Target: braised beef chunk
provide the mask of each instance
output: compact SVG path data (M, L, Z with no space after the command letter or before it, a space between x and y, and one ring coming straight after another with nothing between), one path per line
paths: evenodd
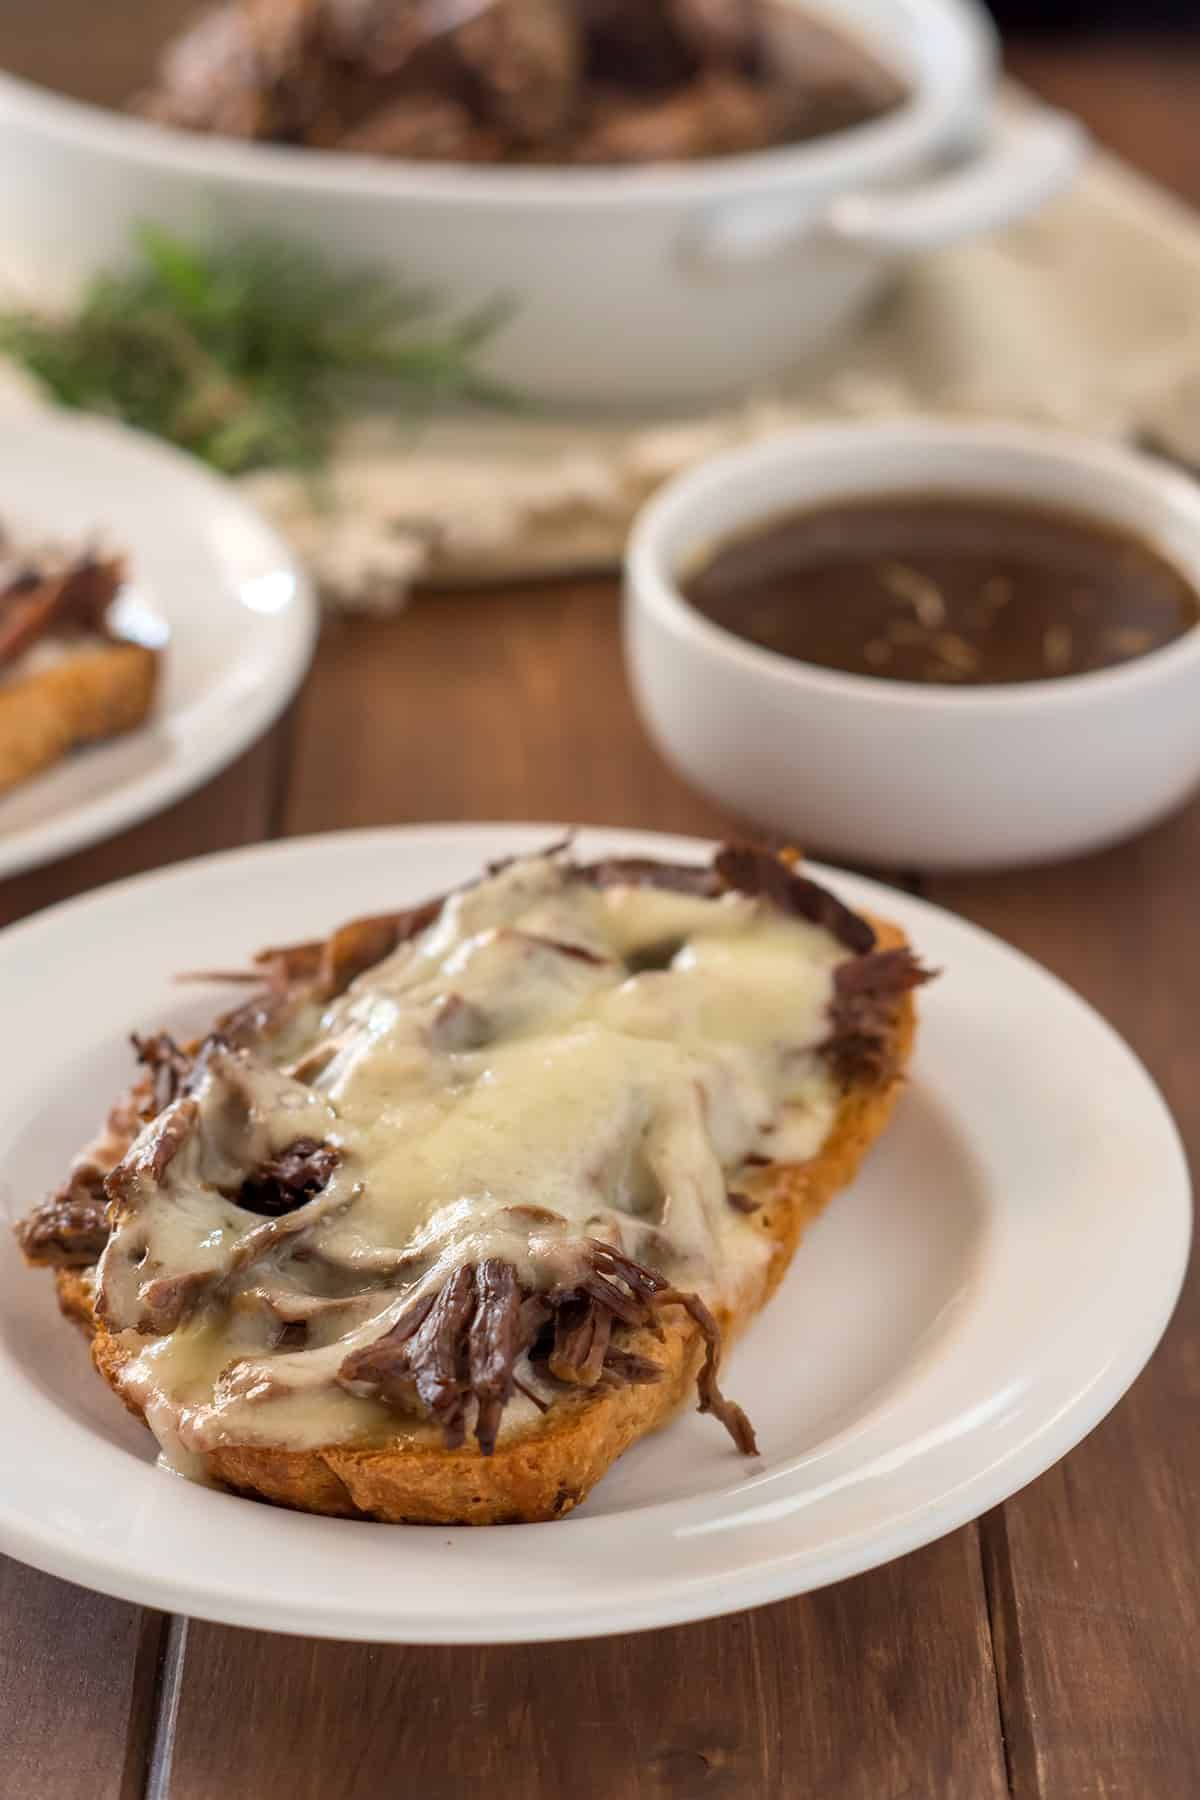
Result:
M661 1337L660 1310L670 1306L682 1306L699 1325L706 1341L705 1361L699 1376L700 1410L715 1413L743 1452L755 1453L754 1434L742 1410L722 1395L717 1382L720 1329L698 1296L669 1287L664 1278L599 1240L586 1239L577 1279L543 1293L523 1293L514 1267L497 1258L458 1268L436 1296L423 1295L379 1341L353 1352L342 1364L338 1380L353 1393L372 1395L400 1411L423 1414L441 1427L447 1448L460 1448L467 1435L470 1401L476 1401L474 1435L483 1455L492 1455L504 1409L517 1391L544 1411L546 1402L515 1375L515 1365L525 1353L543 1382L586 1387L620 1384L642 1385L659 1380L663 1371L655 1362L612 1341L621 1328L648 1328Z
M268 1217L277 1217L296 1210L324 1188L340 1162L339 1153L333 1148L310 1139L300 1139L278 1156L262 1165L247 1178L237 1196L237 1204L246 1210Z
M722 65L746 71L753 70L761 60L760 9L759 0L668 0L666 10L679 36L702 64Z
M694 75L698 65L695 55L676 28L666 5L647 4L647 0L575 0L585 35L587 67L594 80L637 93L662 89Z
M933 978L932 972L923 968L907 947L868 953L840 964L834 971L834 992L830 1010L832 1030L822 1050L837 1076L845 1082L882 1080L890 1073L892 1033L900 1000L903 995Z
M104 1190L104 1172L97 1168L93 1170L77 1170L69 1184L52 1195L23 1219L16 1227L17 1240L24 1255L31 1263L58 1268L83 1268L92 1266L103 1252L109 1235L107 1199Z
M571 0L493 0L464 19L455 36L459 53L479 85L481 102L488 119L508 134L514 142L535 145L551 142L567 128L577 101L581 44L579 25Z
M349 128L339 140L339 147L348 151L396 158L464 163L495 161L496 136L477 124L467 106L453 98L413 93L391 99L368 112L360 122Z
M224 135L427 160L593 162L680 160L748 151L867 121L894 108L904 98L904 86L862 44L776 0L226 0L203 14L167 48L151 91L135 99L135 107L159 123Z
M685 85L677 87L653 101L607 92L597 94L590 110L589 123L579 138L576 154L580 162L600 164L638 164L660 161L685 161L767 147L770 141L770 113L755 85L742 77L722 71L706 71Z

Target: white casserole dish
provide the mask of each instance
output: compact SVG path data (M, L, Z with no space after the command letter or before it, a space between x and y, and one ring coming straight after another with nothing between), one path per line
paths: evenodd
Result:
M626 169L485 168L391 162L358 155L234 142L173 132L0 75L0 251L7 280L44 299L73 290L86 276L127 256L135 226L149 219L187 234L271 230L345 259L387 264L465 306L500 294L514 302L513 316L490 348L490 373L540 398L605 406L682 405L727 397L779 373L851 320L875 295L897 258L994 227L1030 211L1066 183L1078 162L1083 137L1071 120L1041 111L1000 119L993 115L996 45L984 12L969 0L804 0L874 45L912 84L910 102L879 122L800 146L699 163Z
M668 485L642 512L632 532L626 564L625 646L630 678L642 717L663 754L687 778L740 817L778 831L807 850L886 867L933 869L996 868L1057 860L1118 841L1173 811L1200 783L1200 624L1160 650L1098 672L1006 686L950 688L831 672L747 643L708 621L684 601L677 579L698 551L782 513L849 496L939 493L990 496L1079 513L1145 539L1200 591L1200 485L1149 457L1059 432L1013 425L912 420L818 426L711 460Z

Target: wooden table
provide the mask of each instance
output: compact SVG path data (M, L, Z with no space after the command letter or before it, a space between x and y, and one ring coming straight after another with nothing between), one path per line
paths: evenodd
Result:
M1098 1796L1174 1800L1200 1793L1200 1434L1200 1292L1194 1279L1149 1374L1083 1446L1020 1496L938 1544L844 1586L725 1620L619 1640L497 1650L374 1648L288 1639L172 1619L84 1592L0 1559L0 1794L7 1800L211 1800L215 1795L367 1800L396 1795L451 1800L485 1783L504 1800L688 1800L701 1795L917 1800ZM634 720L619 668L615 588L586 584L429 599L394 621L329 627L308 687L287 719L225 775L168 814L72 860L0 886L0 923L110 879L204 851L284 834L381 823L472 818L572 819L718 834L729 823L664 770ZM1200 1143L1200 963L1196 953L1200 803L1132 846L1067 867L994 879L919 880L919 889L1028 950L1076 986L1129 1038L1163 1086L1195 1152ZM1012 59L1022 77L1079 112L1123 154L1199 200L1200 49L1027 50ZM20 0L30 36L41 10Z

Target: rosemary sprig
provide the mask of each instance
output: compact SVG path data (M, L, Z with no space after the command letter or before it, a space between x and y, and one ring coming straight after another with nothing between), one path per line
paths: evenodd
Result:
M327 459L333 430L359 405L386 406L422 418L446 402L468 399L492 406L515 404L512 396L477 372L476 356L506 312L495 303L451 323L439 323L432 297L400 286L376 269L334 270L316 254L276 239L246 239L218 249L204 249L153 227L139 233L137 259L128 270L96 277L71 315L53 318L27 310L0 311L0 352L27 369L60 404L115 417L181 446L227 474L273 465L317 472Z

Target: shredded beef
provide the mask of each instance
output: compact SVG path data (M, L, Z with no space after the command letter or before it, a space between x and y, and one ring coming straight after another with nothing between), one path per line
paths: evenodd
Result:
M423 1412L441 1426L447 1448L459 1448L465 1439L467 1402L473 1394L477 1402L476 1437L483 1455L492 1454L500 1419L514 1389L514 1365L543 1322L541 1310L528 1311L511 1264L488 1258L481 1265L459 1267L436 1296L426 1295L413 1304L382 1339L351 1354L342 1364L338 1379L354 1392L372 1393L398 1410Z
M568 832L555 839L535 853L544 858L553 858L560 855L570 849L573 842L573 833ZM504 872L522 858L515 855L509 855L491 860L485 866L485 876L493 877Z
M697 1379L700 1401L698 1410L702 1413L711 1412L726 1428L740 1452L755 1456L758 1452L754 1429L744 1410L721 1392L717 1380L721 1348L720 1328L709 1310L696 1294L668 1288L657 1296L656 1303L660 1306L675 1304L684 1308L700 1328L705 1340L705 1359Z
M441 911L446 896L440 896L418 906L396 913L353 921L334 933L323 948L319 979L322 996L331 998L343 993L356 977L388 956L401 944L409 941L435 921Z
M845 1082L883 1080L891 1073L891 1038L902 995L932 979L932 972L924 969L906 947L866 954L839 964L834 972L834 991L830 1009L831 1031L821 1050L838 1077Z
M549 1371L557 1380L573 1385L594 1386L601 1377L615 1315L597 1299L589 1297L563 1304L556 1313L554 1342L548 1358Z
M325 940L294 945L270 947L259 952L254 959L256 966L272 984L282 987L315 980L320 972L325 951Z
M512 933L529 943L574 960L594 966L604 966L610 963L610 959L594 951L586 946L529 932Z
M488 1258L478 1266L476 1277L476 1304L468 1342L468 1377L470 1390L478 1400L476 1436L482 1454L492 1454L502 1414L513 1392L515 1360L526 1346L522 1340L521 1294L515 1268L500 1259Z
M423 1411L441 1427L447 1448L460 1448L465 1436L465 1414L470 1378L468 1329L476 1308L476 1274L473 1265L458 1267L435 1298L418 1301L380 1341L345 1358L338 1379L356 1391L376 1392L380 1399L402 1411Z
M624 1351L610 1346L605 1352L602 1375L610 1385L649 1385L662 1379L663 1370L661 1366L650 1359L634 1353Z
M737 1190L729 1190L727 1194L728 1204L736 1211L744 1215L752 1215L761 1210L762 1203Z
M54 571L22 570L0 590L0 666L13 661L45 637L56 635L106 635L108 609L118 593L124 568L118 560L103 561L86 554L63 569Z
M132 1034L131 1040L139 1063L151 1072L154 1110L156 1114L162 1111L178 1097L192 1069L193 1060L167 1032L161 1032L149 1037Z
M336 1149L311 1139L300 1139L279 1155L263 1164L246 1179L237 1197L237 1204L244 1209L266 1217L278 1217L296 1210L310 1200L325 1187L341 1160Z
M675 863L640 857L611 857L589 864L576 865L570 872L575 878L601 889L619 886L643 886L707 898L716 897L722 888L712 869L706 866Z
M586 1239L578 1279L545 1292L523 1293L513 1266L495 1258L458 1268L436 1296L425 1295L411 1306L384 1337L345 1358L338 1380L353 1392L373 1395L401 1411L422 1413L440 1425L447 1448L460 1448L466 1437L469 1401L477 1402L474 1435L483 1455L492 1454L505 1405L518 1390L545 1411L545 1402L515 1375L515 1365L526 1352L542 1380L574 1387L649 1383L661 1379L662 1368L655 1362L612 1341L621 1328L649 1329L661 1337L660 1310L681 1305L701 1328L707 1346L699 1379L700 1409L717 1415L743 1452L754 1452L754 1436L743 1411L723 1396L716 1381L721 1336L717 1324L698 1296L669 1287L665 1278L597 1239Z
M795 870L784 859L765 850L748 846L726 846L717 854L713 868L722 887L768 900L783 912L804 919L829 931L841 943L858 956L873 950L876 941L873 927L827 890Z
M572 875L599 888L627 885L645 886L712 899L729 890L764 899L784 912L822 927L857 955L873 949L876 937L870 925L827 890L799 872L782 857L759 847L726 845L717 853L711 866L671 863L648 858L611 858L575 867Z
M253 960L271 986L282 991L314 983L318 998L330 999L342 994L355 978L419 934L439 916L447 896L442 895L402 911L352 920L333 932L329 939L286 946L274 946L260 952ZM251 1001L230 1018L239 1019L262 1001Z
M76 1168L69 1182L19 1222L16 1228L17 1240L24 1256L32 1263L58 1268L82 1268L92 1266L102 1254L108 1238L108 1203L104 1191L104 1171L96 1168Z
M139 1296L143 1309L143 1314L137 1328L149 1334L164 1335L175 1330L216 1285L217 1275L207 1271L190 1271L185 1273L161 1277L147 1283L141 1288Z

